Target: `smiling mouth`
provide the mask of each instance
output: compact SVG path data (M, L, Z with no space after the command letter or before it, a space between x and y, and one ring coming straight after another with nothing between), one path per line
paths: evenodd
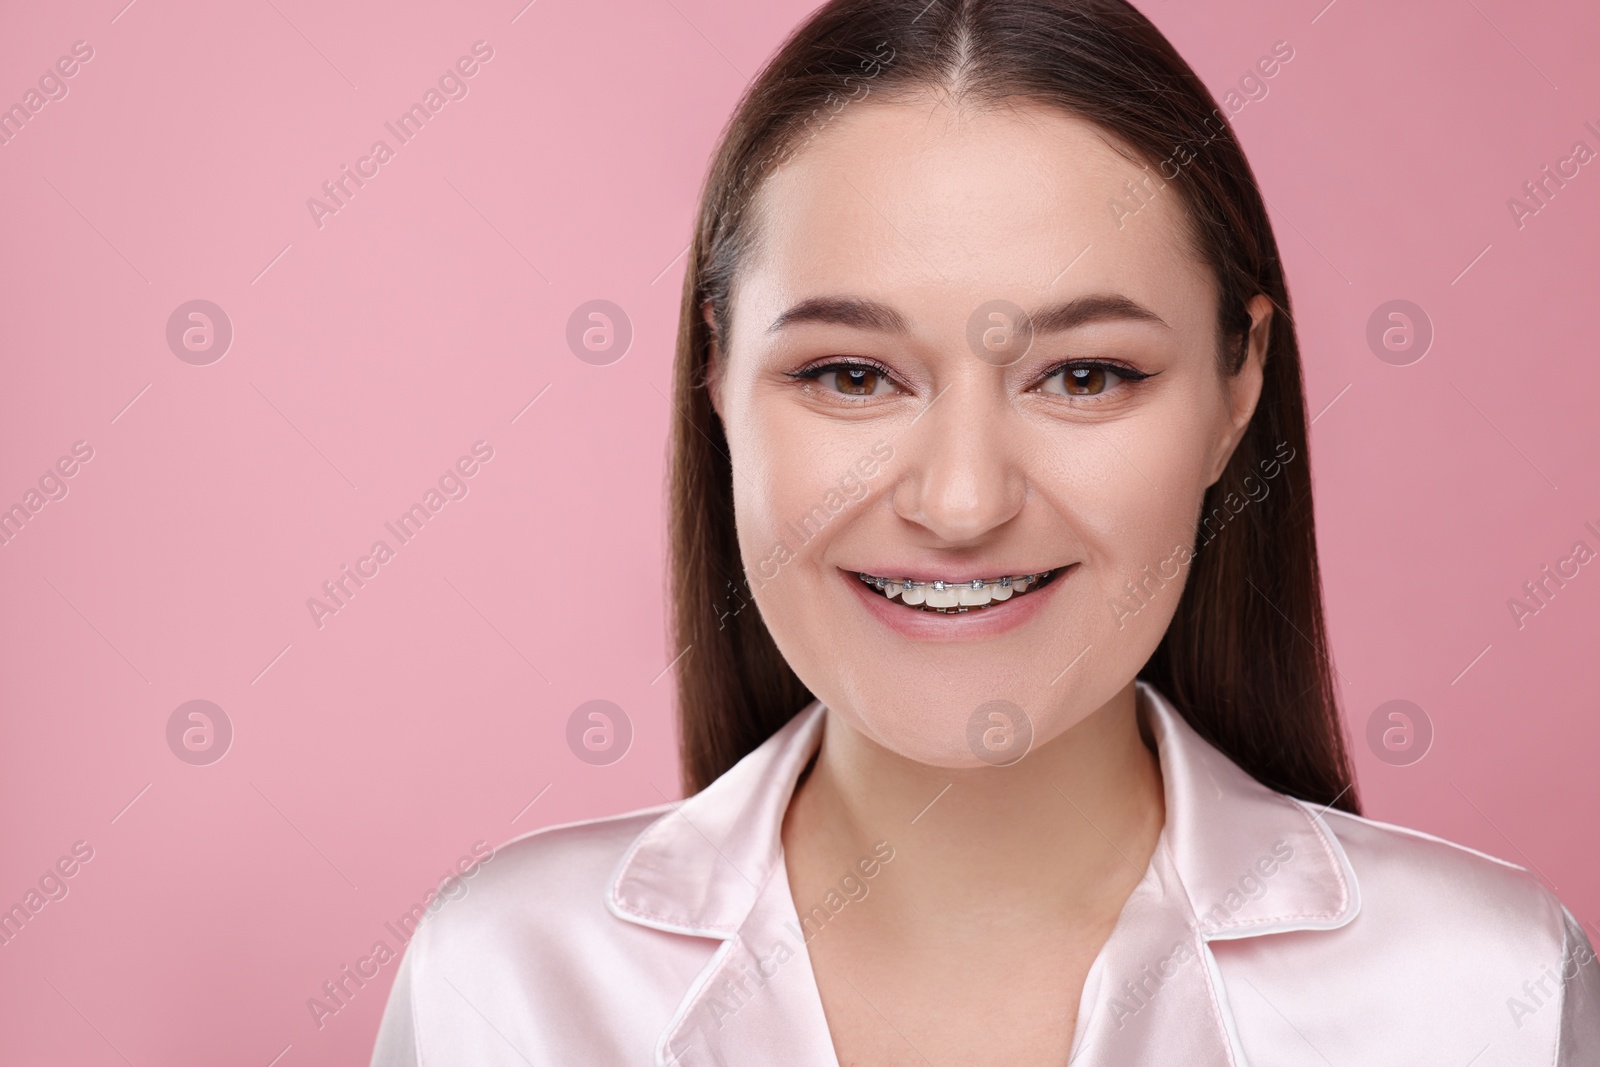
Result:
M1067 568L1058 567L1032 574L973 580L968 582L922 581L889 578L858 572L857 577L869 587L893 602L914 610L945 614L955 614L982 611L1028 593L1050 583Z

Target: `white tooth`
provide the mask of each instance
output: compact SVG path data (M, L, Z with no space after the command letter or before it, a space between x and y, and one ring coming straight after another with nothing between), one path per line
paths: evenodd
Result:
M914 606L923 604L927 587L922 587L904 586L902 593L902 600L905 604Z
M1003 601L1009 599L1013 594L1014 590L1010 587L996 585L992 590L991 595L992 600L997 601Z
M959 598L958 605L963 606L982 606L990 603L991 595L988 585L974 590L968 582L958 588Z
M1031 585L1026 579L1020 578L1014 578L1012 584L1013 590L1018 593L1026 592Z
M899 595L903 587L899 582L890 581L886 583L884 590L887 597L891 599Z
M959 595L956 589L948 586L941 591L930 586L926 589L925 600L926 606L936 608L947 608L959 606Z

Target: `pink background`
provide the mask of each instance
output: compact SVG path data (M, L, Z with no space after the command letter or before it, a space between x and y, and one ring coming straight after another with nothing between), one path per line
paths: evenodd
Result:
M306 1001L369 951L474 843L677 798L661 560L669 369L684 251L704 162L737 94L809 3L720 0L556 0L419 4L111 0L11 6L0 34L0 105L17 101L79 39L95 54L0 152L4 215L0 385L0 507L16 503L80 439L94 455L0 552L0 678L5 744L0 771L0 907L17 903L77 840L95 855L0 953L0 1058L16 1063L333 1065L365 1062L395 966L389 964L319 1028ZM1587 566L1519 631L1506 602L1600 523L1600 369L1594 339L1600 164L1589 164L1519 230L1506 201L1600 126L1600 14L1591 3L1170 2L1146 8L1219 96L1283 39L1296 53L1234 119L1274 212L1304 344L1333 646L1368 811L1537 868L1582 920L1600 921L1595 670L1600 564ZM319 630L305 604L480 439L495 451L454 499ZM455 99L319 229L305 205L412 103L480 39L495 50ZM1437 332L1426 358L1406 367L1380 362L1366 342L1368 316L1392 298L1421 304ZM579 762L565 740L572 709L596 697L620 704L635 730L626 757L605 767ZM573 309L599 297L625 308L635 334L624 358L600 367L576 359L564 336ZM193 298L220 304L235 330L226 356L205 367L180 361L165 341L168 316ZM1364 739L1372 710L1398 697L1420 705L1437 734L1421 761L1391 766ZM193 698L219 704L235 731L225 759L191 766L167 747L168 716Z

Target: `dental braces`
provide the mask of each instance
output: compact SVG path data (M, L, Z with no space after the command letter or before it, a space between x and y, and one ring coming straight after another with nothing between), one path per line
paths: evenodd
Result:
M892 583L902 589L931 589L938 592L968 588L979 591L986 586L997 588L1011 588L1014 582L1025 582L1030 586L1055 573L1053 569L1028 575L1002 577L993 581L975 580L968 582L956 583L939 580L927 582L880 577L858 572L859 579L881 591Z

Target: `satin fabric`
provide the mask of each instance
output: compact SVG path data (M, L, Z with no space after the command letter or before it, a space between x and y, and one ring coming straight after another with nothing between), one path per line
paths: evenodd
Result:
M1140 681L1139 698L1158 746L1168 817L1147 870L1086 977L1070 1061L1076 1067L1119 1065L1379 1067L1386 1064L1600 1066L1600 965L1583 930L1559 900L1523 869L1437 838L1297 801L1260 785L1195 733L1156 689ZM799 926L778 832L795 783L820 741L826 708L815 702L702 792L679 803L537 831L500 847L463 895L424 920L405 951L374 1048L372 1067L525 1067L529 1065L838 1066L804 941L826 927Z

